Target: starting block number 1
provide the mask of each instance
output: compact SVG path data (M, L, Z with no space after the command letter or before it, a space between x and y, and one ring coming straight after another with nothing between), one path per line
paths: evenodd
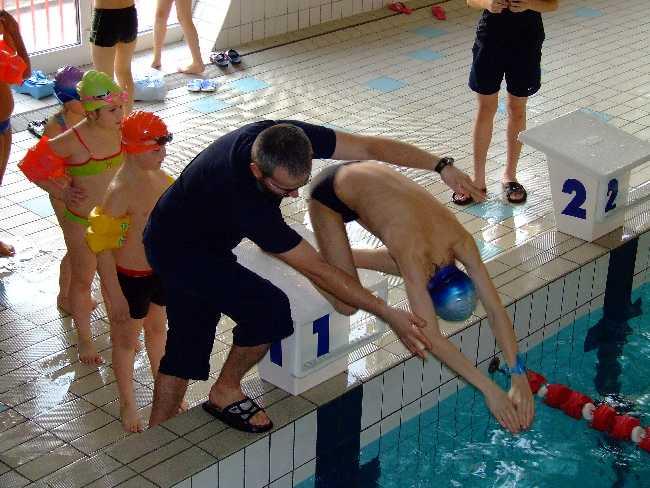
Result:
M586 209L582 207L587 198L587 190L583 183L576 179L571 178L564 181L562 188L563 193L575 195L561 213L568 216L584 220L588 219ZM605 206L604 213L606 214L616 208L616 199L618 195L619 183L617 179L613 178L608 182L607 189L607 195L608 199Z

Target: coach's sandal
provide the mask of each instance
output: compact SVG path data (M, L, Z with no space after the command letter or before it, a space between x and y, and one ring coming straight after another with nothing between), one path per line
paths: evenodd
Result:
M474 199L470 194L466 195L458 194L460 193L452 192L452 202L457 205L461 206L465 206L474 203ZM487 189L482 187L481 192L487 195Z
M249 433L261 433L269 431L273 428L273 423L269 420L268 424L260 425L253 425L250 421L253 416L260 411L265 412L255 401L248 397L241 400L237 401L223 408L218 407L209 401L203 402L202 408L207 412L231 427Z
M522 204L526 202L527 198L527 193L524 187L520 183L513 181L509 181L511 182L503 183L503 190L507 199L510 203L517 204Z

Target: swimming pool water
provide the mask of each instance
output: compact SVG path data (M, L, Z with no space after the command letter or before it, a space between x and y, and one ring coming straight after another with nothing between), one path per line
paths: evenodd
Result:
M400 487L561 487L579 483L585 487L650 487L650 453L640 450L631 442L618 442L588 427L587 422L574 420L536 400L536 417L532 430L514 437L498 426L488 413L481 395L471 387L467 387L361 450L362 486L387 488ZM603 320L601 311L582 317L527 352L528 367L544 374L550 382L563 383L598 400L608 399L618 405L617 410L638 414L643 425L650 425L650 285L636 290L635 298L641 298L645 313L626 322L614 323ZM504 376L498 373L494 377L502 386L506 385Z
M358 488L457 487L563 487L579 484L586 488L615 487L650 487L650 453L641 450L630 442L618 442L588 427L588 422L575 420L536 399L536 418L531 430L514 437L500 427L490 416L480 393L471 387L466 387L360 450ZM598 400L606 399L617 404L617 410L637 414L644 426L650 425L650 285L635 290L634 298L641 298L644 314L625 322L613 323L603 319L601 310L581 318L552 335L547 338L527 352L527 367L544 374L550 383L563 383ZM503 386L507 385L504 376L497 372L493 378ZM305 486L322 486L318 479L311 478Z

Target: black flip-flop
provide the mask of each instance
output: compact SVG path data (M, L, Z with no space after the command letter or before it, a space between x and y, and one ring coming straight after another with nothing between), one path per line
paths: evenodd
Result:
M527 192L523 186L519 183L515 181L511 181L503 184L503 188L506 197L509 202L513 204L522 204L526 202L527 198ZM518 199L512 198L513 193L519 193L523 195L522 197Z
M270 420L267 424L258 426L250 423L250 420L255 414L261 411L266 412L255 401L248 397L241 400L237 401L221 409L209 401L203 402L202 408L207 412L231 427L244 432L253 433L260 433L269 431L273 428L273 424Z
M472 196L468 194L465 196L454 192L452 194L452 202L459 206L466 206L470 204L475 202ZM487 189L485 188L480 190L487 195Z

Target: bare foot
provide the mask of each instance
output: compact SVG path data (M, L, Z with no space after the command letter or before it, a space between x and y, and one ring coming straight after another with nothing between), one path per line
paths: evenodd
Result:
M184 400L182 401L177 413L180 414L188 410L189 406L189 404Z
M120 417L123 428L126 432L138 433L144 430L141 420L134 405L120 405Z
M161 67L161 62L158 60L153 60L151 64L151 67L157 70L159 70Z
M178 67L178 72L184 73L187 74L198 74L196 75L203 73L205 69L205 65L201 62L202 63L192 63L189 65L182 67Z
M221 409L225 408L235 402L245 399L246 397L241 390L228 391L219 389L217 389L217 385L215 384L209 394L209 401ZM256 413L250 420L250 424L259 427L268 425L271 421L267 415L263 410Z
M79 340L79 342L77 346L79 355L79 360L84 364L91 365L100 365L104 363L103 359L96 350L92 340L86 341Z
M0 241L0 257L11 257L15 255L15 250L13 246L9 244L2 241Z

